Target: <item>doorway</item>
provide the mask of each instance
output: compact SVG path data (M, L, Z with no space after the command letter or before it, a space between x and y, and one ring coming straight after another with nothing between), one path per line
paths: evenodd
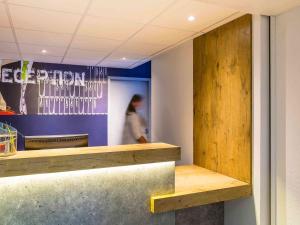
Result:
M150 133L151 135L150 128L151 120L150 113L150 89L151 91L150 83L150 79L144 78L133 78L113 77L109 77L108 80L108 144L109 146L122 144L122 136L125 119L125 113L129 102L134 94L138 94L144 96L144 107L140 112L142 116L146 119L148 126L148 137L151 141Z

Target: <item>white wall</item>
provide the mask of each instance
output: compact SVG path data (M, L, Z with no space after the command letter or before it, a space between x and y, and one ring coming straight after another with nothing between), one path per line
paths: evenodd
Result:
M253 15L253 22L253 83L253 122L252 163L253 169L252 173L253 189L253 197L245 199L237 200L225 203L225 225L266 225L270 224L270 209L269 200L270 193L269 182L270 178L269 167L270 148L269 143L269 59L269 22L268 17Z
M161 141L181 146L182 148L182 159L180 164L192 164L193 160L193 41L189 41L159 56L155 57L152 61L152 95L151 99L152 111L152 141Z
M272 124L274 130L276 128L276 136L274 136L274 144L279 144L273 150L275 154L275 166L273 179L275 179L275 199L276 207L274 213L276 215L274 224L279 225L294 225L299 224L300 218L300 127L300 42L300 7L280 15L275 18L274 36L275 48L274 54L275 70L272 74L274 78L273 86L275 94L274 105L272 113L276 115L275 119Z

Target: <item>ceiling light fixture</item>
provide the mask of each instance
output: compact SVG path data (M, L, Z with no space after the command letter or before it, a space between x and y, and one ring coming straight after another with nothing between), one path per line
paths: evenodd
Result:
M48 51L44 49L40 52L43 54L46 54L47 52Z
M186 19L189 19L187 20L191 22L195 20L195 16L191 15Z

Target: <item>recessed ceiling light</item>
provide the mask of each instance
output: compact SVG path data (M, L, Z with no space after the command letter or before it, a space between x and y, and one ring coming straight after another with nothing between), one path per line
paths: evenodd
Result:
M195 20L195 16L191 15L186 19L189 19L187 20L191 22Z
M126 60L127 58L126 57L122 57L122 60Z
M46 54L47 52L48 51L44 49L40 52L43 54Z

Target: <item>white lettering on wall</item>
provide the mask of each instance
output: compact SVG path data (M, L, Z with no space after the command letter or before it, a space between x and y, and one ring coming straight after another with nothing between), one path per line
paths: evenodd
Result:
M56 70L52 71L40 70L39 69L35 70L33 69L27 74L25 82L21 78L21 70L20 68L13 70L14 69L4 68L3 67L1 77L0 75L1 82L6 83L18 83L23 84L27 83L32 84L40 83L41 81L46 82L48 82L54 85L58 85L57 84L61 86L65 84L71 86L73 85L78 86L85 86L85 74L83 71L82 73L69 71L64 71Z
M82 73L81 77L80 74L76 72L75 73L75 85L78 86L85 86L84 82L85 80L85 73Z
M26 82L30 84L35 84L36 82L36 80L34 78L35 74L33 70L31 70L28 74L26 78Z
M56 70L54 70L53 75L54 79L58 80L58 83L60 86L63 85L63 76L62 71Z
M47 80L48 78L48 72L45 70L37 70L37 77L38 81L41 80Z
M22 82L21 77L21 70L20 69L16 69L15 71L14 69L14 81L17 83L21 83Z
M70 85L70 86L74 84L74 77L73 72L69 71L65 71L64 74L64 78L65 84Z
M13 69L3 68L2 70L2 74L1 79L2 77L1 81L7 83L13 83L13 79L11 78L12 70Z

